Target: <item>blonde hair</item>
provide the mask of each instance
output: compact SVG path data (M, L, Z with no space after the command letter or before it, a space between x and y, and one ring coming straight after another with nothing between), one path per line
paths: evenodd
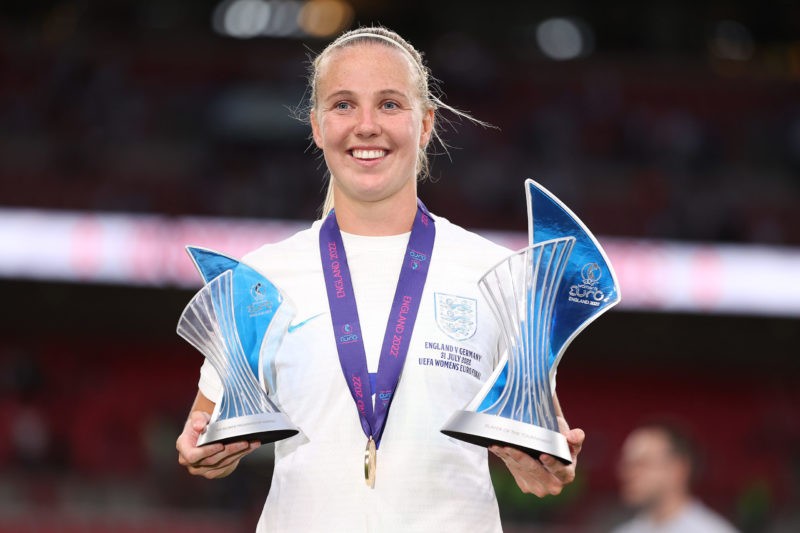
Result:
M440 136L437 126L439 122L438 110L446 110L456 116L486 127L490 125L473 117L466 113L444 103L434 92L439 93L437 81L431 74L423 59L422 54L396 32L379 26L357 28L342 34L312 60L308 80L310 93L308 109L304 119L310 123L310 110L317 110L317 89L320 67L325 59L335 50L359 44L378 44L399 49L410 61L416 73L416 86L423 113L433 109L434 115L431 136L447 151L447 145ZM419 148L416 173L420 181L430 175L430 165L426 146ZM321 216L324 217L333 207L333 190L332 183L329 179L325 201L322 208Z

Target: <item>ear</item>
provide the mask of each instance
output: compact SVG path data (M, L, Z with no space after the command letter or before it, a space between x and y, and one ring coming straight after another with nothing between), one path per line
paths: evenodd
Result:
M435 115L434 109L431 108L423 111L422 122L422 127L419 145L420 148L425 148L429 142L433 131L434 119Z
M322 140L322 137L317 115L313 108L310 113L310 119L312 131L312 136L316 146L320 149L324 148Z

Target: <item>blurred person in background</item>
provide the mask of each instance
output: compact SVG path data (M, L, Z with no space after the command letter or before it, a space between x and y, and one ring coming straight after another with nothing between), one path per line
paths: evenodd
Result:
M695 467L694 446L687 434L673 424L661 422L655 422L641 426L630 433L624 443L618 468L621 498L625 504L637 510L636 517L614 529L614 533L733 533L737 530L722 517L699 501L691 492L691 483Z
M502 531L485 449L448 438L439 431L446 419L472 399L500 359L500 332L478 290L478 277L511 252L428 212L417 198L417 178L427 170L426 148L435 132L436 112L445 109L462 116L430 93L427 70L419 53L399 35L383 28L363 28L341 35L316 58L311 71L309 119L315 144L321 149L331 178L322 220L282 242L263 246L242 259L280 287L296 304L298 325L285 336L273 362L263 367L276 374L266 381L278 384L270 394L303 434L276 443L274 475L257 531L469 531L492 532ZM246 441L196 446L221 393L221 382L207 361L201 370L198 394L178 443L179 461L191 474L214 478L228 476L258 444ZM492 446L490 450L503 460L522 491L542 496L558 493L575 478L575 461L585 438L582 429L569 429L556 400L559 421L571 449L573 464L566 466L544 453L538 461L512 447ZM475 332L459 340L437 321L433 290L475 301ZM356 407L364 393L349 378L376 372L381 400L374 405L392 409L377 429ZM399 365L402 372L385 381L385 355L397 360L392 338L398 294L408 307L406 329L411 342L402 349L412 355ZM451 344L475 354L476 375L424 363L437 343ZM373 439L380 441L374 490L364 480L364 449ZM333 323L364 335L354 355L350 344L336 342ZM354 322L338 319L344 295L358 303ZM325 262L333 248L342 270ZM408 297L414 283L420 283L418 296ZM419 251L426 267L403 257L420 258ZM411 272L427 272L420 282Z

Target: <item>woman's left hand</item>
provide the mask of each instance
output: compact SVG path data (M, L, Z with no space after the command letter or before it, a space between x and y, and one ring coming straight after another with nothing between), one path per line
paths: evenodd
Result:
M584 431L580 429L570 429L565 419L559 415L558 420L560 432L566 437L570 450L572 461L571 465L565 465L555 458L546 454L541 454L538 460L533 458L526 453L513 447L493 445L489 447L490 451L501 458L513 476L520 489L525 493L532 493L539 497L559 494L563 488L574 480L578 454L580 453L585 437Z

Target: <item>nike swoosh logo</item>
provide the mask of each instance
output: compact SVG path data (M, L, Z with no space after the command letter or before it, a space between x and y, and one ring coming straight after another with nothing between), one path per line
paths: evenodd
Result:
M295 324L290 324L288 328L288 332L291 333L305 325L312 320L318 317L323 315L325 313L320 313L318 314L306 319L299 323Z

